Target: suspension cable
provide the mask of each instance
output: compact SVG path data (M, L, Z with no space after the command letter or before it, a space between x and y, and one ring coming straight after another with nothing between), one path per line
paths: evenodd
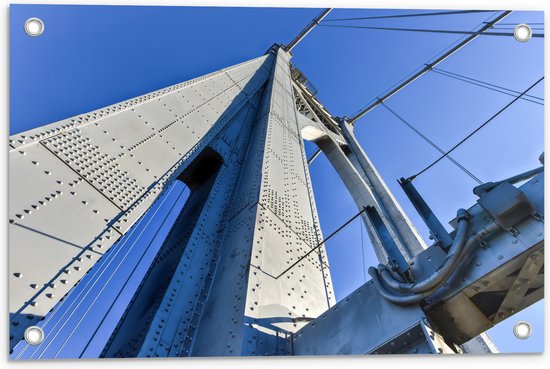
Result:
M388 106L386 103L382 102L381 105L383 106L401 122L411 129L414 132L426 142L440 153L444 155L445 151L416 128L410 123L407 121L400 115ZM476 182L479 184L484 184L481 180L456 160L449 155L446 155L446 158L454 164L461 170Z
M413 32L432 33L455 34L471 35L496 36L514 36L514 32L495 32L473 31L452 30L432 29L403 28L387 27L362 26L344 25L334 25L320 24L320 27L352 28L357 29L380 30ZM544 37L544 33L533 33L531 37L540 38Z
M456 73L448 71L438 68L432 68L432 71L441 75L475 85L484 88L501 93L506 95L515 97L521 94L521 92L500 86L479 80ZM520 99L531 102L536 104L543 105L544 98L538 97L533 95L525 94ZM536 101L532 99L540 100L541 101Z
M313 252L324 244L331 238L340 231L347 226L368 209L365 207L342 225L338 228L322 241L312 248L304 255L297 260L297 261L292 264L277 276L274 279L278 279L285 274Z
M544 25L544 23L542 22L528 22L529 25ZM518 22L514 23L498 23L501 25L514 25L514 26L522 22ZM486 23L490 23L488 22L483 22Z
M515 29L517 25L515 26L514 26L496 25L491 28L496 29L504 29L513 30ZM536 26L530 27L532 29L530 30L544 31L544 27Z
M307 164L310 165L311 165L314 160L319 156L322 150L319 148L317 148L315 152L307 159Z
M484 122L469 134L441 156L416 174L408 178L408 180L412 180L427 171L461 145L493 120L533 88L541 82L545 78L543 76L533 84L525 90L518 96L508 103L496 113Z
M399 81L382 92L382 96L383 95L389 92L398 85L417 73L422 72L422 70L426 68L426 63L434 66L443 61L438 59L443 56L448 52L452 52L453 48L459 47L462 42L466 42L468 39L478 37L476 36L469 36L463 35L454 42L448 46L444 49L429 58L427 62L410 73ZM491 29L496 26L499 19L501 20L507 16L504 11L500 16L495 17L492 21ZM494 15L488 17L486 21L479 24L475 27L469 30L471 31L480 31L482 26L487 23L487 20L491 19ZM368 105L368 103L361 108L362 109ZM370 102L378 100L375 98Z
M418 17L429 16L452 15L463 14L476 13L491 12L495 12L490 10L464 10L462 11L445 11L437 12L421 13L393 15L379 16L360 17L350 18L337 18L324 20L323 22L341 21L362 20L384 19L395 18Z
M354 124L359 119L380 104L380 102L388 99L426 73L433 67L439 64L465 46L479 36L478 34L468 36L458 43L453 43L454 46L449 46L438 56L434 57L433 61L414 72L407 78L396 86L388 90L378 99L364 107L352 117L347 119L349 123ZM481 27L476 32L484 32L513 12L511 11L504 11L488 22L483 22Z

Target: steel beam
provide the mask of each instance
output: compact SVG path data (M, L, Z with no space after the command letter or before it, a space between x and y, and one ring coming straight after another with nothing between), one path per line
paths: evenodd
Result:
M502 227L478 240L478 246L467 257L446 283L421 304L402 306L390 303L381 296L370 281L341 301L320 317L311 322L290 338L294 354L305 355L392 353L420 353L418 341L422 340L422 347L429 346L431 351L442 353L468 353L495 352L489 339L476 337L495 324L543 298L543 286L541 281L543 270L544 225L540 218L533 215L518 221L513 227L519 232L512 234ZM518 188L538 212L543 211L543 172ZM414 264L434 264L410 270L417 277L422 279L422 273L432 273L444 259L444 255L431 252L439 247L432 246L414 258ZM473 216L471 221L474 235L492 222L491 215L477 203L468 210ZM422 325L426 334L422 335L413 327ZM473 338L484 342L471 342ZM464 344L465 352L459 346Z
M332 8L325 9L305 28L286 46L284 46L285 51L291 52L293 48L317 26L330 12Z
M398 181L401 187L429 229L431 234L437 244L438 243L443 249L448 249L452 243L452 239L445 228L416 189L411 180L402 178Z

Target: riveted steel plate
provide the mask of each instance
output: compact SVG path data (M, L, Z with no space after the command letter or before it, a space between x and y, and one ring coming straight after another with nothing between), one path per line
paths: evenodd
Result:
M84 274L120 235L111 228L111 224L119 209L67 166L40 144L35 143L10 153L11 174L10 179L10 268L10 311L44 316L49 310Z
M36 317L43 317L85 274L103 254L149 207L170 181L174 179L185 165L208 143L247 102L269 77L264 66L266 55L241 64L89 113L55 123L10 137L10 309L13 327L22 327ZM233 79L228 76L234 68ZM21 321L22 314L29 318Z

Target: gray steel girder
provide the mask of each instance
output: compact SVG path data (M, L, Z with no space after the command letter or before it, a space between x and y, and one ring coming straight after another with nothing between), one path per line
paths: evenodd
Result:
M411 328L421 323L428 324L437 334L426 338L424 343L433 345L439 335L454 346L449 351L443 347L436 348L436 352L463 352L459 345L465 343L466 352L490 348L492 342L481 337L484 343L467 342L497 323L541 299L543 295L542 277L543 273L544 224L539 214L544 214L544 172L523 184L519 189L536 211L514 225L514 233L502 228L479 240L477 247L445 284L423 303L419 305L402 306L391 303L383 298L369 281L321 316L308 324L289 339L294 354L303 355L357 354L398 352L405 353L415 352L419 353L416 334L411 333ZM436 270L446 254L435 253L435 246L427 249L413 259L414 271L420 279ZM491 216L477 203L468 210L471 215L471 234L476 234L493 221Z

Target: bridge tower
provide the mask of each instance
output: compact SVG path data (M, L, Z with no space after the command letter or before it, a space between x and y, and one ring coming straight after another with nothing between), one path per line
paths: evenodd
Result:
M11 211L11 299L12 322L25 326L47 315L70 289L93 269L93 258L109 258L122 243L116 244L173 181L183 181L191 193L171 232L154 257L140 284L120 287L121 296L132 296L102 351L88 354L110 356L149 356L279 354L286 351L285 338L335 304L328 262L320 229L303 140L312 140L324 151L352 193L359 209L372 205L408 259L420 251L421 242L356 141L351 130L344 130L325 112L315 112L307 89L292 79L291 54L282 47L274 46L262 57L95 112L56 123L11 138ZM25 187L31 176L43 184L48 196ZM100 293L88 315L98 315L95 305L106 305ZM375 248L382 262L388 257L381 246ZM379 237L369 218L364 215L373 237ZM96 340L107 337L101 329L89 339ZM79 318L79 326L86 327L86 315ZM117 273L112 262L105 272ZM47 255L50 260L46 266L40 261ZM95 341L86 350L101 346ZM73 349L70 344L58 352ZM403 245L414 245L414 249L405 249Z
M364 221L378 259L402 276L409 276L411 267L426 251L443 260L444 251L427 248L358 143L350 123L331 116L306 85L306 77L290 63L294 41L287 46L273 45L264 56L155 92L10 137L10 291L11 345L13 358L126 357L248 355L271 355L390 352L390 339L407 337L404 351L454 352L431 328L422 305L398 306L383 298L370 281L342 303L336 304L304 148L304 140L313 141L328 159L351 194ZM379 333L354 339L358 333L351 318L364 324L362 330L370 327L373 315L385 323ZM21 339L26 326L38 325L46 335L41 345L30 345ZM183 183L189 194L181 211L175 215L167 204L174 203L175 183ZM325 325L322 332L349 335L349 340L320 341L314 327ZM456 338L461 343L488 328L487 322ZM327 12L323 13L296 38L302 39ZM169 227L168 236L160 240L155 235L164 227ZM167 220L171 213L176 219L172 226ZM513 255L501 261L519 260ZM426 267L418 273L433 272Z

